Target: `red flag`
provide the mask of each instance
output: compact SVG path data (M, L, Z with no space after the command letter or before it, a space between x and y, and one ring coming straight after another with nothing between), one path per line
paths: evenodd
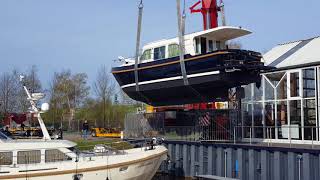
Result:
M200 126L209 126L210 124L210 116L208 112L203 116L200 116L199 118L199 122Z

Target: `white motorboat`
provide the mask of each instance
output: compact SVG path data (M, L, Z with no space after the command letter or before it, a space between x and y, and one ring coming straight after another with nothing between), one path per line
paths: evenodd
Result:
M153 177L163 160L167 159L167 149L162 145L157 146L117 151L106 147L100 146L96 148L96 151L90 152L79 152L75 151L76 143L66 140L52 140L41 117L42 110L48 110L47 105L42 106L40 111L36 106L36 102L40 97L29 93L27 88L24 87L32 106L32 111L37 114L38 120L43 133L43 139L37 139L15 140L8 137L0 131L0 180L8 179L23 180L100 180L123 180L132 179L147 180Z

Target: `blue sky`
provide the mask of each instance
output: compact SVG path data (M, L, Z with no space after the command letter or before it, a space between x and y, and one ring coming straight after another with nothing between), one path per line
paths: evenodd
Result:
M69 69L73 72L85 72L89 75L90 85L95 78L96 72L99 66L104 65L111 66L118 56L134 56L138 0L16 0L0 0L0 72L11 71L14 67L22 71L37 64L42 83L46 87L54 72ZM244 48L265 52L277 44L289 41L308 38L320 35L320 15L319 10L320 0L279 0L225 0L227 24L242 27L249 29L255 33L237 40L242 43ZM144 0L144 11L142 37L142 43L175 36L177 32L176 7L175 0ZM187 10L186 32L200 31L202 27L202 19L200 14L192 15ZM188 8L197 0L186 0Z

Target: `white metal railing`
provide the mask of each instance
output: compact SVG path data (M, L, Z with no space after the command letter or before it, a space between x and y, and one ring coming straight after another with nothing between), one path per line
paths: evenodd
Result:
M319 136L318 138L317 132L320 128L319 126L301 126L292 124L294 125L284 125L276 127L274 126L238 126L234 127L236 132L235 136L239 137L243 140L249 140L250 144L251 144L255 141L261 142L261 140L269 145L272 145L272 143L289 143L290 147L294 144L306 144L304 145L310 144L312 149L316 144L320 145Z

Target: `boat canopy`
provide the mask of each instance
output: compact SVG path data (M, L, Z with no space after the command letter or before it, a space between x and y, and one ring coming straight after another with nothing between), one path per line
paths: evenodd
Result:
M219 41L226 41L238 38L252 33L248 30L244 29L240 27L224 26L220 27L218 27L216 28L203 31L197 32L192 35L195 37L200 37L206 36L204 37L209 37L214 40Z
M215 28L211 29L192 33L184 35L184 39L187 41L189 39L193 40L196 37L207 37L213 40L218 41L226 41L238 38L252 33L252 32L248 30L241 27L225 26ZM146 49L156 47L160 45L163 45L175 42L178 43L178 39L176 36L175 38L158 40L146 44L142 49Z

